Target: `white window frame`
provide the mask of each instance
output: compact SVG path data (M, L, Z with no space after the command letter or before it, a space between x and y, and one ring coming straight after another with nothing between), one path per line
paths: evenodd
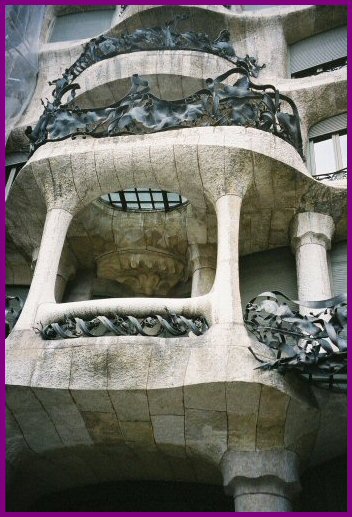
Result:
M308 157L309 163L308 163L312 176L315 176L321 174L321 172L316 170L314 144L316 140L326 140L332 138L333 147L336 166L336 170L330 172L336 172L344 168L342 160L342 156L340 140L340 136L347 134L347 128L334 133L328 133L325 135L321 135L321 137L315 137L309 140L309 148Z

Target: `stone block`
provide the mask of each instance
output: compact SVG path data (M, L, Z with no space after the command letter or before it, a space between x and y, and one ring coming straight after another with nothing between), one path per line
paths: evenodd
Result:
M31 379L31 387L37 387L63 389L68 388L70 380L70 375L72 354L71 349L67 348L62 349L48 349L42 351L37 363Z
M152 422L155 442L159 445L160 444L170 444L175 446L184 447L185 445L185 427L184 416L164 415L159 415L157 416L152 416Z
M287 408L289 401L289 396L273 388L263 386L261 394L258 418L257 427L257 440L256 445L257 449L270 449L284 446L284 434Z
M183 387L173 387L175 388L155 389L149 389L147 393L149 405L150 415L184 415L183 391Z
M148 400L146 392L137 390L124 390L120 391L116 390L110 390L109 395L115 411L120 421L149 421L150 419Z
M219 462L223 454L227 448L227 417L226 412L216 411L208 411L185 409L185 430L186 446L204 459L208 459L213 462Z
M83 342L79 348L73 348L72 353L72 360L70 384L70 389L75 390L99 390L107 388L108 363L107 348L105 345L93 346L86 342L91 338L80 338Z
M124 439L128 442L139 442L143 444L154 444L153 431L152 426L150 422L136 422L138 421L131 422L125 421L121 421L120 425Z
M186 408L193 409L224 411L226 410L225 389L225 384L222 382L211 382L209 383L185 385L184 390L184 403Z
M85 422L87 430L94 443L112 443L121 442L123 439L118 421L114 413L93 412L87 411L81 411L81 414Z

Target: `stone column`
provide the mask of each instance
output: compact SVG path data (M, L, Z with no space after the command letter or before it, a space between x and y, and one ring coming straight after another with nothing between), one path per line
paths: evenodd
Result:
M228 194L219 198L216 202L216 209L218 229L217 267L213 290L213 319L214 323L224 323L239 324L243 327L243 320L240 293L239 282L238 253L239 255L239 227L242 198L234 194Z
M334 223L331 216L314 212L306 212L295 215L291 229L291 244L296 256L296 261L298 292L298 299L304 301L316 301L332 298L329 271L327 259L327 251L331 246L331 241L334 230ZM302 307L300 311L304 314L312 311L311 309Z
M206 244L202 245L190 245L190 264L192 276L192 291L191 296L194 297L207 294L211 289L213 285L216 271L216 246L212 244Z
M76 261L66 244L62 251L61 257L56 278L55 289L55 300L58 304L61 302L64 294L67 283L74 275L76 271ZM32 255L32 269L35 270L36 265L40 248L36 248Z
M221 465L226 493L234 497L235 512L287 512L292 511L292 499L300 490L297 455L293 452L282 449L275 449L268 451L257 451L249 452L227 451L223 457Z
M45 223L36 266L28 296L20 317L15 327L15 330L31 329L34 323L37 310L39 305L43 303L55 303L55 288L59 265L63 247L68 228L72 218L72 214L65 210L60 208L55 208L48 211Z

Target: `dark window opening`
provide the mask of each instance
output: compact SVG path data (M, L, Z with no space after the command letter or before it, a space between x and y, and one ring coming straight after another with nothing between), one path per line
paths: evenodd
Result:
M105 204L112 206L115 209L126 211L170 211L180 207L188 203L188 200L184 197L177 193L173 193L162 190L152 189L141 189L134 188L112 193L101 196L100 200Z

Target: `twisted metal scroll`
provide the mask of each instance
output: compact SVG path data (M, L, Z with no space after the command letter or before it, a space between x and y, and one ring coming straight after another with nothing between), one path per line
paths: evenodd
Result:
M48 340L84 337L97 337L105 335L122 336L174 337L178 337L187 336L191 332L197 336L204 334L209 329L206 319L200 316L190 319L183 316L172 313L166 310L167 316L162 316L157 314L140 319L130 315L126 316L121 316L117 315L113 318L108 318L105 316L98 316L91 320L87 321L76 317L70 318L66 318L64 322L54 322L35 330L41 334L42 338Z
M276 353L276 359L261 358L249 347L250 351L261 364L258 368L265 370L276 370L282 374L292 371L296 371L315 383L327 385L330 389L335 388L341 389L341 385L347 384L347 295L340 295L331 299L315 302L296 301L289 298L279 291L261 293L247 304L244 316L244 321L247 328L262 343ZM292 310L286 302L280 302L279 298L286 300L292 305L299 305L321 311L305 316L301 315L298 310Z
M214 126L238 126L251 127L272 133L293 145L303 158L302 142L298 112L294 102L288 97L282 94L272 85L257 85L252 83L246 70L236 67L215 78L206 80L207 87L184 99L173 101L165 101L152 94L147 81L135 74L131 77L132 85L128 94L118 102L106 108L82 109L73 104L74 97L66 104L60 104L62 94L70 90L74 92L80 86L76 84L68 86L52 104L48 101L44 108L44 112L35 127L27 126L26 133L31 142L31 154L43 143L61 140L79 135L88 135L96 138L130 134L142 134L158 132L176 128ZM223 84L224 80L235 74L240 76L233 85ZM282 112L282 104L287 104L293 113Z
M228 30L222 30L218 36L212 41L207 34L190 31L181 33L177 32L177 25L179 21L187 19L189 15L177 15L171 20L165 23L163 27L158 27L138 29L131 33L126 32L117 37L101 36L92 39L84 45L84 50L78 58L70 67L66 69L61 78L51 81L48 85L56 85L53 94L54 99L61 98L69 85L85 70L94 64L118 55L133 52L152 50L195 50L217 55L244 69L253 77L258 77L259 72L265 65L259 66L255 58L247 55L243 58L237 56L233 45L230 41L230 34Z

